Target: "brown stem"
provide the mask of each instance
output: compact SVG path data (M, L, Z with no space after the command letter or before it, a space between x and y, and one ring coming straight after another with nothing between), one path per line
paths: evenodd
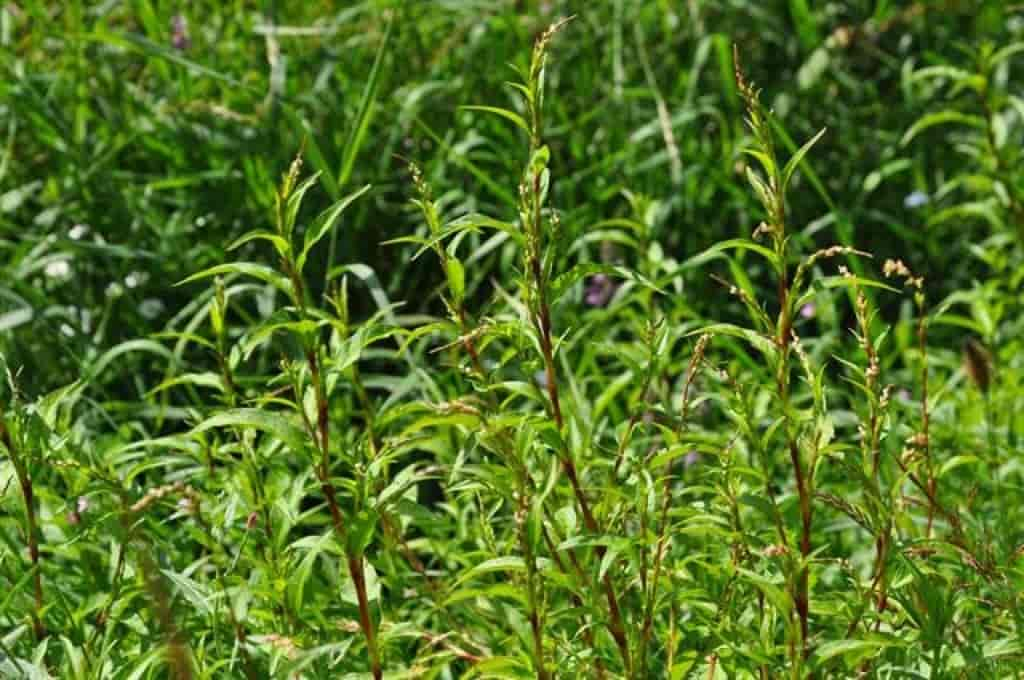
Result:
M14 466L25 505L26 519L26 535L33 572L34 608L32 612L33 630L37 641L42 640L47 634L41 618L43 603L43 592L39 545L38 540L39 535L35 507L34 491L31 476L17 449L0 411L0 440L7 449Z
M530 260L539 299L539 315L534 318L540 336L542 353L545 364L546 384L553 418L560 434L564 428L564 421L561 408L552 347L550 313L545 294L539 260L534 256ZM628 640L623 623L623 619L610 574L606 572L602 580L602 585L609 608L609 617L608 628L618 647L628 674L631 668L631 659ZM559 451L560 461L564 474L568 478L588 531L595 534L599 532L599 526L583 491L575 464L568 451ZM600 561L607 552L605 546L597 545L595 551Z
M805 659L811 651L808 644L809 632L809 598L808 567L806 561L811 552L812 506L807 474L802 463L797 442L787 421L786 426L787 446L796 483L801 521L800 548L803 563L800 567L795 584L794 603L798 615L801 634L802 653ZM784 270L779 277L779 295L780 313L777 342L780 349L780 360L777 378L777 386L786 420L789 421L789 357L791 349L791 323L789 311L789 289L787 279L787 274ZM781 255L780 259L784 262L784 246L780 246Z
M799 503L801 518L801 527L800 548L802 557L805 561L811 552L810 539L812 517L810 499L807 492L802 464L799 457L799 452L795 441L790 441L789 447L790 457L795 472L799 498ZM809 654L808 638L809 630L808 618L809 614L809 601L807 565L803 564L800 568L796 584L795 603L799 619L804 657Z
M322 492L325 496L335 530L343 546L347 545L347 531L335 488L330 479L329 432L328 406L317 355L317 349L307 350L306 356L317 401L317 428L321 458L317 472ZM367 643L372 675L377 680L382 679L382 669L366 589L366 582L362 556L354 554L346 548L348 555L348 569L356 591L359 609L360 625Z
M41 618L43 602L42 574L41 570L37 520L35 513L35 502L32 482L30 476L26 474L19 479L26 509L26 518L29 554L33 567L34 610L32 615L34 632L37 640L42 640L47 634Z
M481 376L485 376L485 374L481 360L472 338L469 334L469 327L465 306L459 308L460 333L462 334L462 342L471 359L475 370Z
M360 624L366 638L370 656L371 672L375 680L380 680L383 676L379 652L376 642L374 628L370 612L367 594L365 571L362 557L349 554L348 559L348 568L356 591L359 610Z

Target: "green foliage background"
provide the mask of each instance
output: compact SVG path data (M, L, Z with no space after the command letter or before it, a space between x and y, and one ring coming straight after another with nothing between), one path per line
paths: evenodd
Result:
M1024 283L1023 8L1005 1L603 0L586 3L526 0L21 2L0 7L0 354L9 376L3 392L4 457L0 459L0 675L39 677L372 677L377 661L391 677L924 677L1014 677L1023 670L1019 589ZM766 124L782 163L824 128L787 187L785 269L834 244L872 254L815 258L794 323L813 368L788 407L775 391L779 370L755 338L777 340L756 310L783 325L774 268L750 239L769 211L747 180L759 139L744 122L749 104L735 79L734 45L771 118ZM780 438L790 428L799 442L824 441L809 571L798 563L800 490ZM560 17L572 15L547 57L541 147L513 119L528 114L511 82L527 81L534 42ZM550 174L533 243L521 183L540 165ZM883 261L899 258L924 284L901 294L881 287ZM278 207L296 193L282 178L301 149L301 179L320 173L284 219ZM590 527L561 467L574 459L601 528ZM874 424L885 462L873 477L857 457ZM302 245L325 225L303 268L263 231ZM810 640L796 625L801 573L810 574ZM608 304L588 304L590 288L607 275L624 281ZM367 626L354 572L366 555L372 611ZM881 549L892 602L877 608L879 537L896 547ZM346 528L332 533L326 480L334 479ZM609 588L620 596L629 660L604 597ZM553 417L551 379L560 385L567 421ZM550 275L530 278L531 248ZM222 283L189 276L221 266ZM266 266L255 279L227 262ZM841 264L859 279L855 287L835 276ZM531 615L546 615L538 646ZM665 550L663 582L650 575ZM350 197L335 221L323 212ZM550 304L548 341L538 316ZM331 431L321 442L320 404ZM656 529L664 501L669 530Z

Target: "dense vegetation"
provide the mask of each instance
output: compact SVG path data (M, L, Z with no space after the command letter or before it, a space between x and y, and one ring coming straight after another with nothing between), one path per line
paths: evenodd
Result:
M0 676L40 678L1007 678L1024 674L1024 465L1024 176L1020 150L1024 139L1024 7L998 1L809 3L805 0L530 2L507 0L228 2L28 0L0 6L0 183L0 658Z

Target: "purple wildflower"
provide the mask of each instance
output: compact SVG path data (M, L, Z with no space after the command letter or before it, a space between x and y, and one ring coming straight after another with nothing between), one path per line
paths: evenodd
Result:
M688 468L699 463L701 459L699 452L695 450L690 450L692 451L688 452L684 459L684 467Z
M178 14L172 17L171 24L172 32L171 43L174 49L181 51L188 50L191 44L188 29L188 21L184 15Z
M610 277L604 274L596 274L590 278L585 293L585 301L587 305L595 307L602 307L606 306L614 294L618 286Z
M806 303L801 307L800 312L801 317L805 319L813 319L816 315L816 305L813 303Z

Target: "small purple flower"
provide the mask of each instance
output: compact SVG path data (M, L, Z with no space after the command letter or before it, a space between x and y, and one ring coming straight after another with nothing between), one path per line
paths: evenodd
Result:
M926 193L919 190L916 190L906 196L904 200L904 207L908 209L915 209L924 206L930 202L930 197Z
M181 51L188 50L191 44L188 29L188 21L184 15L178 14L172 17L171 24L172 32L171 43L174 49Z
M595 307L605 307L611 299L618 287L618 284L605 274L596 274L590 278L585 291L585 301L587 305Z
M813 319L816 315L816 305L811 302L803 305L800 310L800 314L802 318L807 319Z
M910 401L912 397L911 392L905 388L901 388L897 394L901 401Z
M699 463L701 459L699 452L695 450L691 450L684 458L684 467L688 468Z

